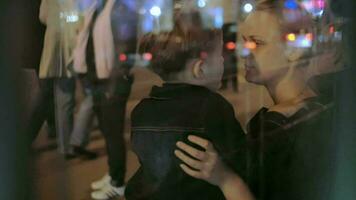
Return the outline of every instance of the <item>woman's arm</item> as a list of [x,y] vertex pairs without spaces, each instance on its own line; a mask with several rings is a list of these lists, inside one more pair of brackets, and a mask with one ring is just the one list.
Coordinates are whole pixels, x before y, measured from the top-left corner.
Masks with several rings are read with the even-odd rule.
[[[199,137],[195,136],[189,136],[188,139],[191,142],[200,146],[205,149],[205,151],[201,151],[194,148],[182,142],[178,142],[176,146],[180,149],[175,151],[175,155],[185,163],[180,165],[180,166],[184,172],[193,177],[204,180],[210,183],[219,187],[222,191],[224,195],[227,200],[253,200],[254,198],[249,189],[242,179],[228,167],[222,162],[217,152],[209,141]],[[196,159],[193,159],[183,153],[185,153]]]

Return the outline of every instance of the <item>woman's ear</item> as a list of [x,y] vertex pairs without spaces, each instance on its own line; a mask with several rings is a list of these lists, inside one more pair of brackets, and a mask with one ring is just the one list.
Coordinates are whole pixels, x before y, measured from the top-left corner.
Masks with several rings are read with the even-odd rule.
[[204,62],[202,59],[200,59],[195,61],[194,61],[192,69],[193,74],[194,78],[197,78],[198,79],[204,76],[203,66]]

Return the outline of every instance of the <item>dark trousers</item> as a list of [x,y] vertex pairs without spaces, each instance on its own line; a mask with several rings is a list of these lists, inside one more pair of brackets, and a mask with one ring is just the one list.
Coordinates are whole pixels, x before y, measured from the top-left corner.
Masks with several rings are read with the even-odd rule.
[[234,91],[238,91],[238,86],[237,75],[230,75],[227,77],[223,77],[222,82],[222,83],[221,89],[225,89],[228,87],[228,83],[231,79],[232,83],[232,86]]
[[29,119],[27,121],[28,125],[26,131],[28,131],[28,135],[31,143],[37,136],[44,122],[46,121],[49,129],[49,134],[55,134],[55,113],[54,115],[55,109],[54,104],[53,79],[40,79],[39,82],[40,90],[32,105],[30,109]]
[[126,170],[126,150],[124,138],[124,129],[126,105],[130,93],[133,80],[133,77],[129,77],[129,79],[125,79],[121,77],[114,82],[115,87],[114,91],[108,96],[108,91],[113,82],[106,81],[108,82],[103,81],[93,84],[82,79],[83,85],[93,93],[94,111],[98,118],[99,123],[99,127],[105,139],[108,157],[109,173],[112,179],[112,183],[111,184],[118,187],[124,185],[124,181]]
[[126,151],[124,137],[124,132],[125,114],[127,98],[120,99],[118,98],[109,98],[103,97],[99,100],[94,97],[94,111],[98,118],[99,123],[99,127],[102,132],[105,139],[108,157],[109,173],[112,179],[112,184],[116,186],[121,186],[124,184],[124,180],[126,169]]
[[31,109],[29,118],[27,122],[26,130],[29,137],[30,137],[29,141],[32,142],[37,136],[41,127],[46,119],[48,123],[51,128],[55,125],[53,129],[56,131],[57,137],[58,148],[59,152],[63,154],[70,153],[71,150],[69,142],[73,126],[73,115],[75,103],[74,95],[75,89],[75,80],[72,78],[52,78],[50,79],[40,79],[40,94]]
[[236,58],[234,57],[230,57],[225,60],[224,67],[224,71],[222,81],[221,89],[226,89],[228,88],[228,84],[231,80],[232,82],[232,87],[235,92],[239,91],[238,90],[238,78],[237,80],[238,71],[236,65]]

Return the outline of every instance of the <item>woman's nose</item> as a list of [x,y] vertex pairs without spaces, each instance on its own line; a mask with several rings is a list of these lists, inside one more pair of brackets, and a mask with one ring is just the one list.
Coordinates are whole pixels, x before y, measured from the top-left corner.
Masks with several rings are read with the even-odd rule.
[[240,57],[243,59],[247,59],[247,58],[252,56],[252,53],[250,49],[246,48],[242,48],[239,52]]
[[247,41],[243,43],[238,46],[238,48],[239,54],[241,58],[245,59],[249,56],[251,56],[252,52],[256,47],[256,43],[254,42]]

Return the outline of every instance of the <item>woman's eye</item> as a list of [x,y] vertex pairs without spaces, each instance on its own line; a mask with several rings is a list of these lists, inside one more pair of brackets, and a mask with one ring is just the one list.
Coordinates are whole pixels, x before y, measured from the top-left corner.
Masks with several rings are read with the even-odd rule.
[[260,46],[265,45],[265,42],[257,40],[255,41],[254,41],[256,45],[256,46]]
[[257,46],[256,42],[252,41],[248,41],[244,43],[244,47],[248,49],[253,50],[257,48]]

